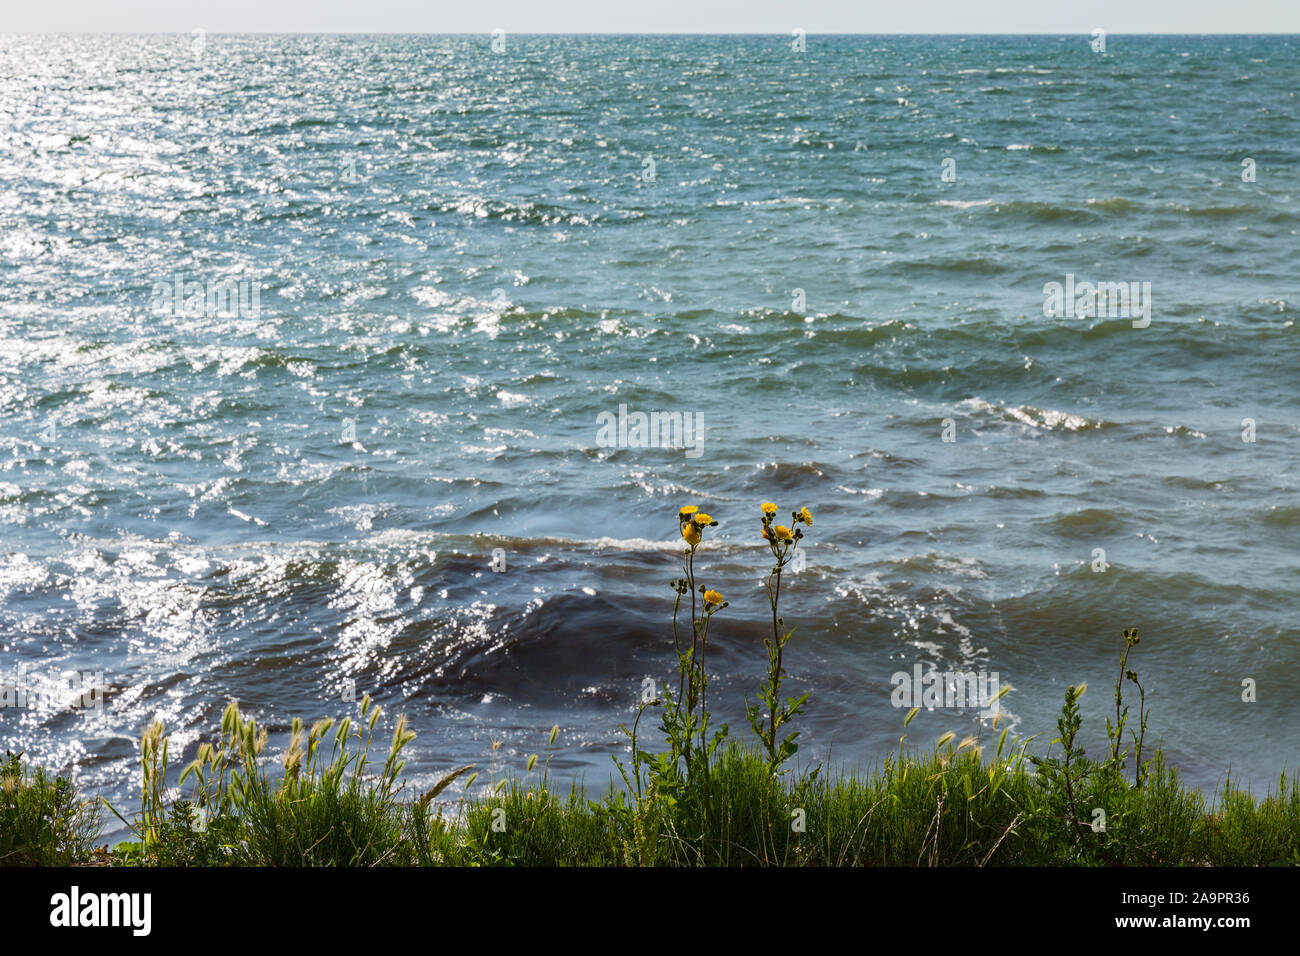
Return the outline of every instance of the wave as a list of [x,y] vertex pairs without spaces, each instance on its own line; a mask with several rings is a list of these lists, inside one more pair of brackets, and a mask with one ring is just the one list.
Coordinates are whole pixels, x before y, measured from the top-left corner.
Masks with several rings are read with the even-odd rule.
[[1111,536],[1120,534],[1125,526],[1125,519],[1114,511],[1100,508],[1084,508],[1079,510],[1059,515],[1051,519],[1050,526],[1055,533],[1062,536],[1084,539],[1090,539],[1102,536]]
[[1202,206],[1191,206],[1171,202],[1166,204],[1166,208],[1181,215],[1208,218],[1229,218],[1237,216],[1257,216],[1261,211],[1258,207],[1252,204],[1241,204]]
[[1123,197],[1111,197],[1107,198],[1091,198],[1086,200],[1086,205],[1108,212],[1126,212],[1143,208],[1142,204],[1134,200]]
[[1032,221],[1051,223],[1069,222],[1082,224],[1100,222],[1104,217],[1104,210],[1074,202],[1066,203],[1035,200],[1013,200],[994,203],[989,214],[1017,217]]
[[482,219],[542,226],[591,226],[608,220],[612,222],[628,222],[646,219],[648,214],[636,209],[625,209],[615,217],[597,212],[580,212],[556,204],[537,201],[513,201],[476,196],[468,196],[430,204],[426,209],[436,214],[454,215],[471,219]]
[[980,275],[999,275],[1009,271],[1009,267],[1001,263],[983,256],[960,256],[949,258],[935,258],[912,261],[896,260],[892,267],[908,274],[932,272]]
[[932,551],[924,554],[918,554],[888,561],[887,565],[897,571],[912,573],[934,574],[979,580],[989,578],[988,571],[980,560],[974,557],[954,555]]
[[1092,419],[1073,413],[1051,409],[1040,409],[1027,404],[1016,406],[1002,405],[976,397],[957,402],[957,407],[966,411],[974,418],[1008,424],[1017,424],[1044,431],[1076,431],[1119,427],[1118,423],[1097,419]]
[[1300,527],[1300,505],[1271,505],[1265,508],[1257,510],[1254,515],[1259,521],[1265,524],[1281,528],[1291,528]]

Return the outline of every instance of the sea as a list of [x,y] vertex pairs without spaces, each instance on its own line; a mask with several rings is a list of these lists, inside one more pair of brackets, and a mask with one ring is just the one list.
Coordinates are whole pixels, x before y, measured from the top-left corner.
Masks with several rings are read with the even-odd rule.
[[[1127,662],[1145,688],[1148,742],[1206,793],[1230,780],[1263,795],[1300,757],[1300,357],[1299,40],[1296,36],[226,35],[0,35],[0,748],[19,751],[128,811],[139,798],[139,734],[157,719],[171,736],[172,774],[215,734],[231,699],[269,729],[272,769],[294,719],[353,714],[365,693],[383,707],[376,751],[402,712],[416,732],[404,773],[414,794],[457,765],[475,764],[479,787],[506,774],[605,790],[642,695],[674,677],[671,582],[683,573],[677,510],[692,504],[715,518],[695,559],[698,579],[728,599],[709,627],[710,704],[736,740],[753,739],[744,715],[763,676],[771,624],[759,505],[813,514],[781,590],[789,694],[809,693],[794,764],[867,771],[901,748],[930,749],[943,733],[1050,747],[1065,687],[1085,681],[1083,744],[1101,754],[1127,627],[1141,635]],[[923,692],[973,675],[1006,693],[996,702]]]

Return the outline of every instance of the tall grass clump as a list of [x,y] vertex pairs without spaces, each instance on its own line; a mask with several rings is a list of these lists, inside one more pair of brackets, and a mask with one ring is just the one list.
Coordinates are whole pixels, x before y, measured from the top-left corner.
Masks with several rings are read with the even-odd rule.
[[24,762],[23,753],[7,752],[0,764],[0,866],[68,866],[87,857],[99,832],[99,813],[96,802],[82,799],[69,779],[61,776],[51,778],[43,768],[31,768]]
[[[457,769],[411,807],[402,803],[402,751],[415,737],[404,716],[397,719],[383,764],[372,766],[371,751],[381,710],[367,695],[360,703],[360,720],[324,718],[306,729],[295,717],[278,774],[272,775],[265,753],[268,733],[251,718],[244,718],[236,701],[226,708],[218,741],[200,744],[196,758],[183,769],[177,786],[183,797],[168,805],[171,792],[167,787],[169,740],[159,722],[146,729],[141,746],[142,792],[140,813],[131,821],[114,811],[139,839],[122,850],[138,862],[164,864],[284,866],[369,866],[409,862],[409,854],[428,840],[435,824],[425,812],[430,799],[467,768]],[[409,847],[405,839],[410,825],[426,826],[421,842]]]
[[1200,857],[1224,866],[1294,865],[1300,862],[1300,778],[1282,771],[1276,790],[1271,790],[1258,802],[1248,793],[1227,780],[1219,792],[1213,812],[1197,820],[1196,845]]

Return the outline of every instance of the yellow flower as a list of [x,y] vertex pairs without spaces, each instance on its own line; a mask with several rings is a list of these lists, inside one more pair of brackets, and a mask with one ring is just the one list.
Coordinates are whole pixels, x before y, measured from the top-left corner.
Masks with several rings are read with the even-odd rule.
[[807,525],[811,526],[812,522],[812,516],[810,510],[805,506],[801,508],[800,519]]
[[699,530],[694,523],[688,522],[682,526],[681,532],[682,536],[690,545],[695,546],[699,544],[701,540],[701,535]]
[[685,506],[680,509],[679,514],[679,518],[684,519],[698,511],[698,507],[694,506]]
[[764,514],[769,515],[774,515],[778,509],[777,505],[769,501],[762,504],[761,509]]
[[785,526],[779,525],[775,529],[776,537],[780,540],[791,540],[793,535],[789,528]]
[[709,515],[702,513],[696,513],[692,520],[700,527],[714,525],[714,520]]
[[704,600],[706,604],[720,605],[725,602],[722,594],[715,590],[707,590],[704,594]]

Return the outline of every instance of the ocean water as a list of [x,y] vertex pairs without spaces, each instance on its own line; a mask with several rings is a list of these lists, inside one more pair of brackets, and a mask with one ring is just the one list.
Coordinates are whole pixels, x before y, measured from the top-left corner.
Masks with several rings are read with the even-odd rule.
[[[1065,685],[1086,679],[1085,742],[1099,751],[1125,626],[1143,634],[1131,661],[1148,689],[1150,731],[1192,782],[1211,789],[1228,774],[1261,790],[1300,755],[1300,557],[1297,141],[1297,37],[1115,37],[1098,53],[1086,37],[809,37],[802,53],[785,36],[621,37],[471,36],[4,36],[0,41],[0,673],[5,689],[46,688],[0,711],[0,747],[20,749],[122,803],[134,798],[138,733],[156,716],[174,733],[177,766],[214,732],[231,697],[271,727],[273,752],[292,718],[345,713],[350,688],[408,716],[418,735],[407,768],[415,787],[459,763],[515,770],[561,726],[550,773],[603,789],[644,681],[671,673],[670,580],[680,573],[675,511],[695,503],[719,520],[700,555],[701,576],[732,602],[711,630],[712,699],[738,736],[762,667],[765,604],[758,504],[811,507],[805,568],[786,582],[791,691],[811,690],[799,760],[868,765],[897,746],[905,712],[890,699],[894,672],[983,670],[1015,688],[1001,702],[1016,734],[1051,733]],[[618,411],[679,413],[698,427],[688,448],[609,446],[599,427]],[[910,724],[910,742],[991,730],[975,708],[936,707]],[[1049,306],[1051,283],[1125,283],[1130,315],[1111,289],[1098,316]],[[101,705],[74,706],[92,683]]]

